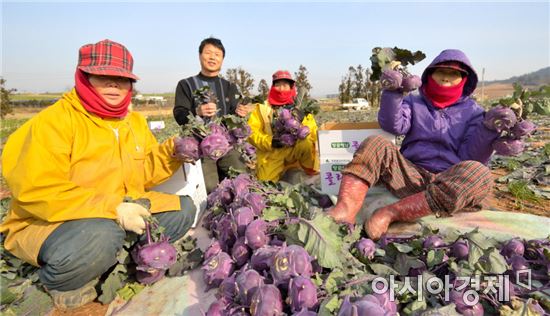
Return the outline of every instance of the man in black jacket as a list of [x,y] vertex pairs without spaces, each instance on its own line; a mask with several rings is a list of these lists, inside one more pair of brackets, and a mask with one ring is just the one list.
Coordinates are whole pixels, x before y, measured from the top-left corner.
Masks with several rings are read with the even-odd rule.
[[[187,124],[188,120],[187,116],[191,113],[206,119],[216,116],[222,116],[228,114],[236,114],[244,118],[248,113],[248,106],[239,104],[237,99],[239,94],[237,87],[233,84],[219,76],[225,54],[225,49],[221,41],[218,39],[210,37],[203,40],[199,47],[199,58],[201,66],[201,70],[199,74],[179,81],[176,88],[175,103],[173,114],[178,124],[181,125]],[[228,154],[217,161],[207,158],[202,159],[202,166],[206,189],[208,193],[214,190],[221,179],[225,178],[230,167],[240,170],[246,170],[246,166],[240,157],[239,152],[233,149]],[[211,102],[201,104],[193,95],[193,91],[208,85],[216,95],[217,103]]]

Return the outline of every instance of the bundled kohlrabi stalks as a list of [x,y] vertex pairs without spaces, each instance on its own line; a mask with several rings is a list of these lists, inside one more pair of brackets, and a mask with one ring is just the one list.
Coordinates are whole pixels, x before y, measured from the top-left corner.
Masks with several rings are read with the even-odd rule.
[[415,75],[410,74],[406,67],[409,63],[413,65],[425,58],[425,54],[419,51],[412,53],[411,51],[394,47],[393,49],[388,47],[383,48],[378,47],[374,48],[370,59],[372,64],[371,66],[372,72],[370,79],[374,81],[379,79],[383,89],[392,90],[396,90],[404,92],[410,92],[418,89],[421,85],[421,78]]
[[[218,300],[211,305],[205,315],[332,315],[336,316],[375,315],[482,315],[492,314],[513,315],[521,311],[533,315],[542,315],[550,306],[547,294],[550,278],[550,239],[528,241],[517,239],[499,242],[474,230],[468,233],[451,232],[446,236],[426,226],[418,235],[402,236],[385,235],[377,242],[361,237],[361,229],[338,224],[324,214],[309,188],[303,185],[285,187],[257,181],[245,173],[233,179],[224,179],[208,197],[207,214],[203,223],[210,232],[213,240],[205,254],[204,279],[209,288],[216,289]],[[521,287],[519,282],[526,282],[525,269],[530,271],[531,289]],[[444,282],[445,287],[434,286],[433,281]],[[432,282],[431,291],[427,291],[427,282]],[[424,290],[419,292],[418,281]],[[469,280],[478,278],[479,282]]]
[[291,147],[295,145],[297,141],[305,139],[310,133],[309,127],[302,124],[303,115],[300,115],[297,110],[284,108],[274,109],[273,113],[272,130],[274,139],[278,139],[284,147]]
[[169,243],[169,238],[165,237],[153,216],[146,218],[146,227],[147,243],[135,246],[131,253],[133,259],[137,266],[136,269],[136,277],[137,281],[143,284],[151,284],[163,278],[167,270],[176,262],[177,256],[177,251],[175,247]]
[[175,144],[175,151],[174,155],[179,159],[189,162],[193,162],[203,157],[207,157],[216,161],[227,154],[231,149],[236,148],[245,156],[247,161],[254,161],[255,151],[247,145],[246,140],[251,132],[250,128],[247,123],[246,119],[233,115],[227,115],[215,118],[206,124],[199,116],[188,115],[188,123],[182,127],[181,137],[176,139]]

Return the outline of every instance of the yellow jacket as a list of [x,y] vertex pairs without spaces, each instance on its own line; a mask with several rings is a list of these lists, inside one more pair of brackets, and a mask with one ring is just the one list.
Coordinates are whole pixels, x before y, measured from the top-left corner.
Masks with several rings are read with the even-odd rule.
[[271,146],[273,135],[271,124],[273,116],[273,109],[267,101],[262,104],[258,103],[249,118],[248,122],[252,132],[249,138],[249,142],[256,147],[257,164],[256,169],[257,175],[260,180],[278,181],[282,174],[287,170],[294,167],[301,167],[309,174],[317,173],[319,170],[319,160],[316,151],[317,131],[318,127],[312,114],[307,114],[301,122],[310,128],[310,133],[306,139],[298,141],[294,147],[280,148],[272,148]]
[[52,231],[65,221],[88,218],[99,218],[116,219],[116,208],[125,197],[151,199],[151,213],[175,210],[180,210],[179,196],[146,190],[168,179],[182,164],[171,157],[174,146],[172,138],[159,145],[149,129],[145,119],[140,113],[130,111],[123,120],[102,119],[87,112],[81,104],[74,88],[54,104],[42,111],[23,125],[9,137],[2,154],[2,171],[13,197],[10,209],[0,229],[6,236],[4,247],[16,256],[36,266],[37,258],[41,245]]

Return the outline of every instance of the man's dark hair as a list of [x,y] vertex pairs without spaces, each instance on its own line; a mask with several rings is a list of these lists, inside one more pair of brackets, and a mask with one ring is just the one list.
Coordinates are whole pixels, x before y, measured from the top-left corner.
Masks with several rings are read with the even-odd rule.
[[225,56],[225,49],[221,41],[221,40],[218,39],[213,37],[210,37],[205,39],[200,43],[199,50],[199,54],[202,54],[204,47],[208,44],[212,45],[216,47],[222,51],[223,55],[224,58]]

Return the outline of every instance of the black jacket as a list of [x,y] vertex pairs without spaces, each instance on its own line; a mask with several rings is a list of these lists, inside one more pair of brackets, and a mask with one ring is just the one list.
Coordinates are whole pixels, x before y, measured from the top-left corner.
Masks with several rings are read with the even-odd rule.
[[191,113],[196,116],[196,108],[201,104],[196,104],[196,100],[193,96],[193,91],[198,89],[207,85],[215,92],[218,100],[217,105],[219,110],[218,115],[234,114],[237,106],[238,91],[237,86],[218,76],[214,77],[208,77],[200,74],[179,81],[176,88],[175,101],[175,105],[173,110],[173,114],[175,119],[179,125],[185,125],[188,121],[187,116]]

